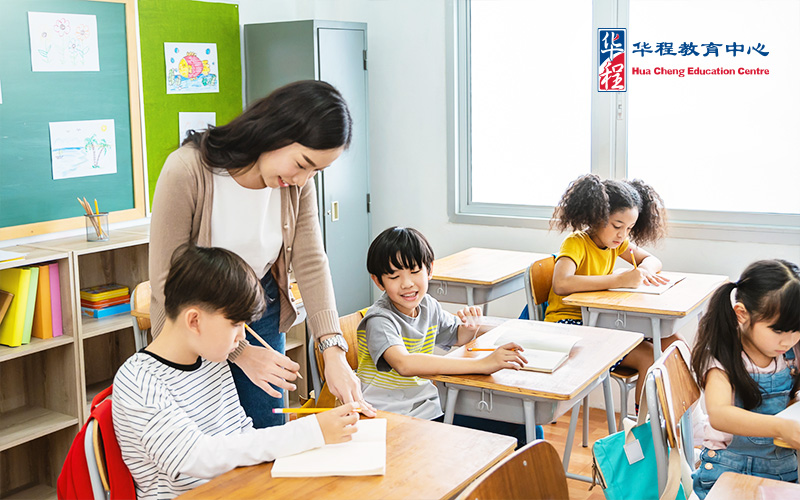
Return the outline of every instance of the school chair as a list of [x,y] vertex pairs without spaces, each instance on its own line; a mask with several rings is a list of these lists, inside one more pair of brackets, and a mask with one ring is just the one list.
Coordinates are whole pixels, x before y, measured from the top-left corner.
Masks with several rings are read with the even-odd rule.
[[137,352],[148,344],[147,339],[148,334],[151,328],[150,313],[151,291],[150,280],[138,284],[131,293],[130,300],[133,330],[134,332],[135,348]]
[[[688,345],[679,341],[673,343],[651,367],[645,379],[646,389],[646,396],[654,445],[658,475],[659,495],[667,488],[667,478],[681,477],[687,497],[692,491],[692,483],[689,474],[694,468],[693,438],[691,416],[693,406],[699,400],[701,392],[690,370],[690,355]],[[677,494],[678,483],[672,485]],[[680,462],[682,454],[684,461]]]
[[[553,275],[556,256],[552,255],[534,262],[529,266],[524,275],[525,287],[529,318],[536,321],[544,321],[547,303],[552,286]],[[588,447],[589,405],[589,399],[587,395],[582,402],[584,413],[582,432],[582,447]],[[574,429],[571,424],[567,443],[571,446]],[[572,409],[571,422],[577,418],[578,404]],[[564,463],[568,463],[569,450],[565,454]]]
[[[307,344],[308,355],[310,363],[310,368],[315,402],[308,401],[312,406],[323,407],[335,407],[335,398],[330,392],[324,380],[324,358],[317,348],[315,339],[310,335]],[[348,351],[346,355],[347,362],[354,371],[358,368],[357,328],[368,308],[358,311],[339,318],[340,327],[348,346]]]
[[536,440],[527,444],[489,469],[474,481],[458,496],[455,500],[515,500],[527,499],[534,500],[545,499],[550,500],[569,499],[569,495],[566,476],[555,448],[548,441]]
[[63,500],[81,499],[105,500],[126,499],[136,499],[135,486],[131,473],[123,461],[120,448],[114,431],[112,419],[112,402],[110,398],[114,386],[110,386],[93,398],[88,419],[73,441],[57,482],[57,497]]
[[[528,305],[528,314],[531,319],[543,321],[546,310],[546,305],[552,286],[552,281],[555,262],[555,255],[535,262],[530,265],[524,276],[525,280],[526,297]],[[628,401],[630,391],[634,389],[638,378],[638,372],[631,368],[619,366],[610,371],[611,378],[616,381],[619,386],[620,396],[620,412],[617,427],[621,430],[623,420],[628,414]],[[588,417],[584,423],[584,447],[587,446],[586,440]]]

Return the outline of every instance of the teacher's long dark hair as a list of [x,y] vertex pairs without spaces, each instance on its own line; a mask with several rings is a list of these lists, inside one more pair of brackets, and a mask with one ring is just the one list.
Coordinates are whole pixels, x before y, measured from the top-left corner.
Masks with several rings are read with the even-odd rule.
[[182,144],[194,144],[200,151],[204,164],[212,168],[234,170],[252,166],[262,153],[274,151],[294,143],[316,150],[324,150],[349,147],[352,137],[352,119],[344,98],[332,85],[321,81],[307,80],[291,83],[277,89],[265,97],[251,104],[243,113],[226,125],[211,128],[201,133],[190,131]]

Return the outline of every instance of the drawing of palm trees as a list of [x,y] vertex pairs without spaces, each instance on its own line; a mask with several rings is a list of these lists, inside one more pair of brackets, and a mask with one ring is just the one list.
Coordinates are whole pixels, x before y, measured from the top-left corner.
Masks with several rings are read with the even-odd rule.
[[92,168],[100,168],[99,162],[100,158],[106,154],[110,146],[105,139],[98,140],[95,133],[92,136],[85,139],[85,143],[84,150],[87,152],[91,151],[92,155]]

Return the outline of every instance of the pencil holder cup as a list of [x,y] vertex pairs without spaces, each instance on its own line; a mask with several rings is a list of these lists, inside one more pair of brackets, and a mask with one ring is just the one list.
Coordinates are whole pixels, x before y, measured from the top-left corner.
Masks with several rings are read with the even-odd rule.
[[101,241],[109,241],[108,216],[108,212],[102,212],[98,214],[85,214],[86,238],[88,242]]

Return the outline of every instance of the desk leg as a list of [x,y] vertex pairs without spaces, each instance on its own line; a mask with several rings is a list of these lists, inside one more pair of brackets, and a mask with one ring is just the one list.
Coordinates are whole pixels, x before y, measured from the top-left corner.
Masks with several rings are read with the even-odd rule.
[[565,473],[567,472],[569,462],[577,423],[578,413],[582,402],[577,401],[573,407],[571,412],[569,428],[562,461]]
[[661,320],[656,317],[651,317],[652,338],[654,354],[654,360],[658,360],[660,358],[662,353],[661,348]]
[[608,430],[610,435],[616,432],[616,422],[614,416],[614,407],[611,384],[610,374],[607,372],[603,381],[603,387],[604,399],[607,417]]
[[535,439],[535,429],[536,425],[535,418],[535,402],[530,400],[523,400],[523,410],[525,423],[526,437],[526,443],[532,443]]
[[459,394],[459,389],[455,387],[448,387],[446,407],[443,422],[446,424],[452,424],[454,417],[454,412],[457,398]]
[[466,292],[467,296],[466,300],[468,306],[473,306],[474,304],[474,291],[472,287],[468,285],[466,287]]

